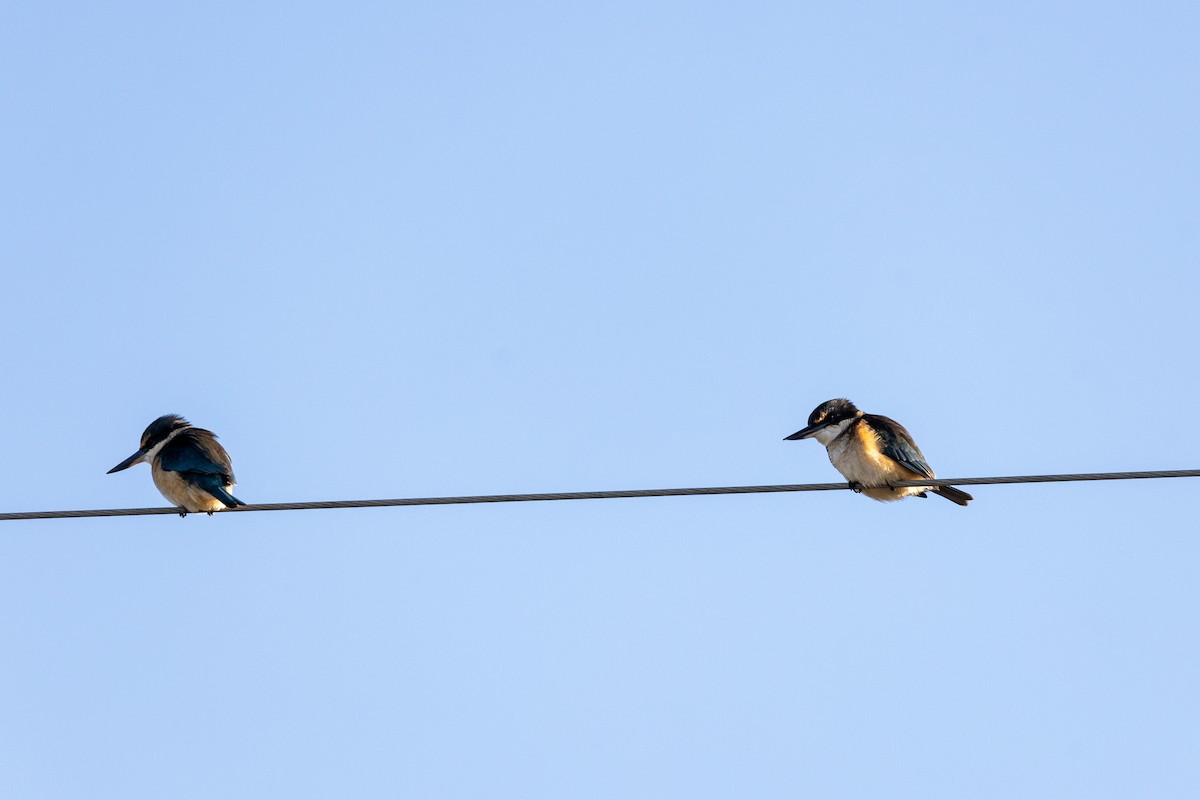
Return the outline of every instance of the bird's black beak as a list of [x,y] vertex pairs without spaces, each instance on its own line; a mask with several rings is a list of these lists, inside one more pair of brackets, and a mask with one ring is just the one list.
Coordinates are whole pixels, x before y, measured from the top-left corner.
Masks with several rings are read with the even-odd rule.
[[106,474],[110,474],[124,470],[143,460],[147,452],[147,449],[141,449],[108,471]]
[[785,440],[799,440],[811,437],[829,424],[827,423],[818,423],[820,424],[811,425],[786,437]]

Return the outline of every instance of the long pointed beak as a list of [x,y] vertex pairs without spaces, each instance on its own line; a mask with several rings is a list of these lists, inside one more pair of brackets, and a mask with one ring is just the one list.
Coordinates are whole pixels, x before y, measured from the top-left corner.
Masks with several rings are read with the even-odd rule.
[[110,474],[121,471],[141,462],[147,453],[147,449],[141,449],[108,471],[106,474]]
[[812,425],[802,429],[786,437],[785,440],[799,440],[812,437],[814,435],[823,428],[827,426],[827,423],[819,423],[821,424]]

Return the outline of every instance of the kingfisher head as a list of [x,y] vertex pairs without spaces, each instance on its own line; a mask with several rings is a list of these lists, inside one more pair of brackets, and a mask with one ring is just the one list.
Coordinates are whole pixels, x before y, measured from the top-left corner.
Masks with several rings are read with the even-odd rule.
[[190,423],[179,415],[164,415],[155,420],[146,428],[141,437],[139,450],[110,470],[108,475],[128,468],[138,463],[152,460],[168,439],[178,431],[191,427]]
[[850,400],[836,397],[821,404],[810,413],[808,420],[808,426],[785,438],[787,440],[796,440],[814,437],[825,446],[843,431],[848,422],[862,414]]

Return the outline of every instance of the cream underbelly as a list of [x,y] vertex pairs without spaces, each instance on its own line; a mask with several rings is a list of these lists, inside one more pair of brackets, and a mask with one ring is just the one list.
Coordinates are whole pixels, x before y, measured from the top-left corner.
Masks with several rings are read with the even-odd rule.
[[226,508],[225,504],[205,491],[191,485],[177,472],[161,470],[156,467],[152,469],[152,477],[156,486],[168,501],[190,512],[209,512],[222,510]]
[[916,495],[932,487],[900,487],[895,489],[887,488],[888,484],[898,481],[921,479],[921,475],[916,474],[884,455],[868,443],[861,444],[851,439],[855,432],[851,431],[829,442],[827,450],[831,463],[849,481],[864,485],[863,494],[870,498],[882,501],[898,500],[911,495]]

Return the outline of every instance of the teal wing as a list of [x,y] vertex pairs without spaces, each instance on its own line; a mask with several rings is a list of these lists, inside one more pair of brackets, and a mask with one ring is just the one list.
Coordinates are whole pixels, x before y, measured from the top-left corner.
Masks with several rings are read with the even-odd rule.
[[874,431],[879,437],[881,450],[887,457],[922,477],[935,478],[935,473],[925,461],[923,455],[905,428],[897,422],[889,418],[877,415],[864,415]]
[[183,431],[177,435],[164,447],[159,456],[159,463],[164,470],[181,473],[192,484],[206,491],[229,507],[246,505],[226,491],[235,481],[229,456],[211,432],[194,428]]

